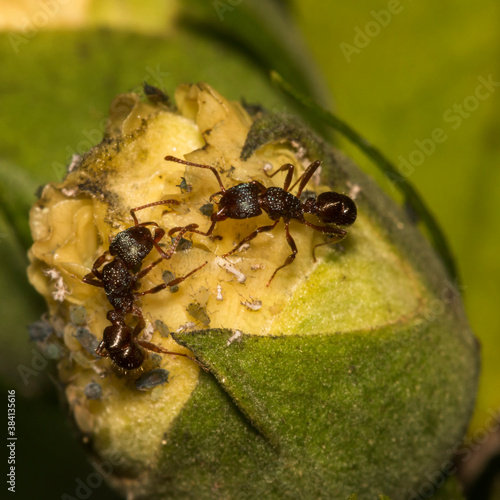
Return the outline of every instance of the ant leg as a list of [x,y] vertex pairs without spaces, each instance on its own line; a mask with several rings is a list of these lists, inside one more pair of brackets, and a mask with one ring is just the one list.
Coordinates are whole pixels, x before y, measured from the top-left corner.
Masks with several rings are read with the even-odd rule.
[[200,269],[207,265],[208,261],[207,261],[184,276],[182,277],[176,278],[166,283],[161,284],[154,287],[145,291],[134,294],[138,297],[142,296],[146,294],[152,294],[157,293],[164,289],[168,287],[174,286],[182,282]]
[[307,221],[304,220],[303,223],[309,227],[313,228],[313,229],[322,233],[323,234],[332,234],[336,235],[341,239],[345,237],[347,235],[347,231],[343,229],[335,227],[323,226],[316,225]]
[[[168,204],[180,205],[180,202],[177,200],[160,200],[162,201],[158,201],[154,202],[141,206],[133,208],[129,211],[133,219],[136,226],[139,225],[138,220],[135,214],[135,212],[149,207]],[[145,223],[148,224],[152,224],[150,223]],[[142,224],[140,225],[144,225],[146,224]]]
[[286,238],[289,245],[292,250],[292,254],[289,255],[285,261],[285,263],[276,269],[270,279],[266,286],[269,286],[278,271],[283,268],[289,265],[294,261],[295,257],[298,252],[296,245],[289,231],[289,221],[285,223],[285,228]]
[[149,271],[165,259],[161,258],[155,261],[143,269],[135,275],[134,280],[136,282],[143,278],[145,275],[149,273]]
[[292,180],[293,174],[295,168],[294,165],[290,164],[284,164],[277,170],[272,174],[267,174],[267,172],[264,173],[269,177],[272,177],[281,171],[283,171],[287,170],[287,174],[284,182],[283,189],[288,192],[288,187],[289,187]]
[[[199,234],[205,236],[210,236],[212,233],[215,227],[217,220],[213,219],[211,225],[206,233],[195,229],[188,229],[183,233],[187,232],[190,232]],[[192,227],[194,226],[199,227],[195,224],[190,224],[192,225],[181,227],[175,227],[169,230],[168,235],[169,236],[171,236],[180,231],[182,232],[182,231],[191,226]]]
[[156,352],[156,353],[172,355],[185,357],[189,359],[197,364],[204,370],[208,372],[209,370],[196,359],[186,354],[177,352],[169,351],[155,344],[146,341],[139,340],[135,341],[142,347],[150,351]]
[[82,282],[83,282],[90,285],[103,288],[104,284],[100,279],[96,279],[93,273],[89,273],[82,278]]
[[195,230],[199,227],[198,224],[189,224],[181,229],[178,235],[173,242],[167,253],[169,254],[169,258],[175,253],[176,249],[180,242],[186,232],[198,232]]
[[132,333],[132,339],[136,339],[145,327],[146,325],[144,319],[141,315],[139,320],[134,329]]
[[219,195],[224,194],[223,190],[218,192],[214,193],[209,197],[209,201],[212,202],[212,201],[215,197]]
[[155,237],[153,241],[153,244],[162,258],[167,260],[170,259],[175,252],[178,245],[180,241],[186,232],[199,232],[195,229],[199,227],[197,224],[191,224],[184,227],[179,227],[171,229],[168,234],[169,236],[174,233],[180,230],[179,234],[176,238],[167,252],[163,251],[159,245],[158,242],[163,236],[165,233],[163,229],[159,228],[158,233],[155,232]]
[[154,231],[153,242],[152,240],[153,245],[161,256],[163,260],[167,254],[163,251],[159,245],[159,243],[164,236],[166,231],[155,224],[157,226]]
[[[153,240],[152,242],[157,251],[161,256],[161,259],[169,259],[171,255],[163,251],[163,249],[159,246],[159,242],[163,238],[165,234],[165,230],[159,227],[157,227],[154,232]],[[156,263],[153,264],[156,265]]]
[[[154,234],[152,243],[158,252],[162,257],[162,259],[170,259],[177,247],[181,239],[186,232],[194,232],[194,229],[198,227],[198,224],[193,224],[180,228],[181,232],[167,252],[164,252],[162,248],[159,245],[159,243],[165,234],[165,230],[161,228],[154,222],[149,222],[151,223],[139,224],[142,226],[147,224],[157,226],[154,231]],[[158,262],[154,263],[146,269],[156,266]]]
[[165,286],[171,287],[176,285],[180,283],[206,265],[207,265],[208,261],[207,261],[201,265],[193,270],[189,272],[189,273],[182,277],[176,278],[168,282]]
[[338,236],[337,238],[333,238],[330,240],[326,242],[318,244],[313,247],[312,253],[314,262],[317,262],[317,259],[315,253],[316,248],[322,246],[333,244],[337,242],[342,240],[344,236]]
[[165,230],[159,227],[156,227],[154,230],[154,235],[153,237],[154,243],[159,243],[164,236],[165,234]]
[[98,346],[95,350],[95,354],[102,357],[108,357],[109,355],[109,354],[105,349],[105,345],[104,341],[101,341]]
[[262,232],[266,232],[270,231],[275,228],[279,221],[279,219],[272,225],[259,227],[253,232],[245,238],[238,243],[232,250],[222,256],[222,257],[226,257],[232,254],[238,250],[241,246],[242,245],[250,241],[255,238],[258,234]]
[[104,287],[104,283],[102,282],[103,278],[103,274],[98,268],[102,266],[109,258],[110,256],[108,251],[106,251],[94,262],[91,273],[89,273],[82,278],[82,280],[84,283],[99,287]]
[[135,293],[135,297],[139,297],[148,294],[154,294],[160,292],[160,291],[165,289],[167,286],[166,284],[162,284],[154,287],[145,291]]
[[[136,304],[133,304],[132,309],[128,312],[132,315],[139,318],[144,322],[143,316],[142,311]],[[145,324],[145,322],[144,325],[141,330],[144,328]],[[137,294],[135,294],[135,297],[137,297]],[[122,321],[124,321],[123,318]]]
[[100,272],[98,268],[102,266],[106,261],[110,260],[110,255],[108,251],[106,251],[95,261],[92,267],[92,272],[87,274],[83,279],[84,282],[90,284],[94,284],[94,286],[101,286],[103,285],[98,285],[94,283],[90,283],[91,278],[97,278],[98,280],[102,280],[104,275]]
[[215,167],[207,165],[195,163],[184,160],[168,155],[164,159],[168,161],[171,161],[187,165],[206,169],[210,169],[214,174],[221,188],[221,193],[225,193],[226,190],[223,184],[219,174]]
[[290,190],[291,191],[300,180],[299,188],[296,196],[299,198],[304,188],[309,181],[312,176],[317,169],[323,163],[318,160],[309,165],[306,170],[297,180],[293,185]]

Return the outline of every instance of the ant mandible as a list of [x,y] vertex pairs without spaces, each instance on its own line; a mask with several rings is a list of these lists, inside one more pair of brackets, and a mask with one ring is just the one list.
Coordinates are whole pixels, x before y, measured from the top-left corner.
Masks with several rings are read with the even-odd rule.
[[[139,334],[144,328],[145,324],[141,310],[136,304],[137,299],[143,295],[156,293],[168,287],[177,285],[206,265],[206,262],[186,275],[172,280],[142,292],[137,292],[142,278],[164,259],[170,259],[186,231],[195,230],[198,226],[194,224],[184,227],[167,252],[163,251],[158,244],[166,232],[154,222],[139,223],[134,212],[153,206],[165,204],[179,204],[178,200],[163,200],[131,209],[130,213],[134,221],[134,226],[118,233],[110,244],[109,251],[104,252],[94,263],[91,273],[87,274],[82,281],[91,285],[104,288],[107,297],[113,308],[107,315],[107,319],[113,324],[104,330],[103,339],[96,350],[96,354],[103,356],[109,355],[113,362],[119,367],[130,370],[140,367],[144,360],[143,348],[156,352],[179,355],[194,359],[187,355],[171,352],[153,344],[138,339]],[[140,269],[143,261],[154,246],[162,257],[134,274],[134,270]],[[125,321],[126,313],[136,316],[140,319],[133,330]],[[155,226],[154,234],[145,226]],[[98,269],[104,264],[103,270]],[[112,257],[111,261],[105,264]]]
[[[348,231],[337,227],[316,225],[306,220],[303,215],[307,213],[317,216],[322,223],[338,226],[348,226],[353,224],[356,219],[357,211],[354,201],[346,195],[330,191],[309,197],[302,203],[300,199],[300,195],[311,178],[322,162],[318,161],[311,163],[305,171],[290,188],[295,167],[291,164],[284,164],[277,171],[270,175],[266,173],[267,177],[272,177],[282,170],[287,172],[283,187],[266,187],[258,181],[253,181],[239,184],[228,189],[224,187],[218,171],[212,166],[190,162],[171,156],[166,156],[165,160],[211,170],[214,174],[222,190],[210,196],[210,201],[218,195],[222,195],[218,202],[218,209],[211,215],[211,225],[206,232],[189,229],[188,232],[194,232],[206,236],[210,236],[215,228],[216,223],[228,219],[247,219],[261,215],[264,210],[275,224],[259,227],[241,241],[229,252],[222,256],[226,257],[237,251],[241,246],[255,238],[259,233],[273,230],[282,218],[284,222],[287,242],[292,251],[283,264],[275,270],[267,285],[268,287],[278,271],[292,263],[298,251],[295,243],[289,231],[289,223],[293,219],[323,234],[335,235],[337,241],[345,237]],[[176,227],[169,231],[169,236],[186,228]],[[298,182],[299,186],[296,196],[289,192]]]

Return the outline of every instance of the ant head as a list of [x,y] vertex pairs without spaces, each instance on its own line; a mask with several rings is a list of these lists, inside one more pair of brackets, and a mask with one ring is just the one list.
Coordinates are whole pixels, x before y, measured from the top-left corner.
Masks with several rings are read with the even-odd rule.
[[357,216],[357,209],[353,200],[349,196],[334,192],[324,192],[317,196],[314,213],[318,216],[321,221],[325,223],[333,223],[339,225],[343,225],[347,226],[353,224]]
[[128,269],[132,269],[142,262],[147,255],[149,254],[153,247],[153,239],[150,230],[144,226],[134,226],[118,233],[109,246],[109,253],[113,256],[117,256],[124,262]]

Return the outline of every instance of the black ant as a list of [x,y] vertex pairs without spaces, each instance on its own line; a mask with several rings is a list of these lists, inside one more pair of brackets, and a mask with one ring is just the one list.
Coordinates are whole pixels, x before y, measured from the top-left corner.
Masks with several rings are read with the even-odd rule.
[[[112,324],[104,329],[103,338],[96,349],[95,353],[100,356],[105,357],[109,357],[118,367],[128,370],[134,370],[140,367],[144,363],[145,359],[144,349],[158,353],[185,357],[195,362],[203,369],[207,370],[199,361],[187,354],[169,351],[155,344],[137,338],[145,327],[145,321],[141,315],[138,322],[133,329],[125,323],[125,318],[122,312],[114,310],[107,312],[107,318]],[[198,270],[199,268],[191,272],[191,274]]]
[[[130,313],[136,316],[142,316],[135,303],[138,297],[147,294],[156,293],[167,287],[180,283],[183,279],[174,280],[168,284],[163,284],[142,292],[136,292],[139,286],[139,280],[164,259],[170,259],[174,253],[184,233],[199,226],[195,225],[186,226],[186,230],[182,231],[173,243],[168,252],[164,252],[159,245],[159,241],[164,237],[165,231],[154,222],[139,223],[134,212],[153,206],[164,204],[181,204],[176,200],[163,200],[131,209],[130,213],[134,221],[134,226],[118,233],[110,243],[109,250],[103,253],[94,263],[91,273],[84,276],[83,281],[88,284],[103,288],[113,308],[124,313]],[[154,246],[162,257],[133,275],[134,270],[140,267],[144,259],[151,251]],[[152,235],[147,225],[156,226]],[[104,264],[102,271],[98,269]]]
[[[145,324],[141,310],[136,304],[137,299],[143,295],[156,293],[164,289],[178,284],[206,265],[206,262],[186,275],[172,280],[142,292],[137,292],[142,278],[164,259],[171,259],[183,235],[188,231],[195,230],[199,225],[192,224],[183,228],[166,253],[158,246],[165,233],[155,222],[139,223],[134,212],[153,206],[164,204],[179,204],[178,200],[163,200],[131,209],[130,213],[134,221],[134,226],[118,233],[110,244],[109,251],[104,252],[94,263],[92,272],[83,277],[84,283],[103,288],[113,308],[107,315],[107,319],[113,324],[104,330],[103,339],[96,350],[96,354],[103,356],[109,355],[113,362],[119,367],[130,370],[135,369],[142,365],[144,358],[143,348],[156,352],[179,355],[194,359],[184,354],[171,352],[153,344],[137,339]],[[162,257],[139,271],[142,262],[154,246]],[[126,324],[125,317],[128,313],[137,317],[139,321],[133,330]],[[153,235],[149,229],[148,225],[155,226]],[[102,271],[98,269],[104,264]]]
[[[348,231],[337,227],[321,226],[307,221],[303,215],[307,213],[315,215],[325,224],[334,224],[338,226],[349,226],[356,220],[357,210],[354,201],[346,195],[334,192],[321,193],[317,197],[312,196],[301,202],[300,195],[316,170],[321,165],[321,161],[312,162],[305,171],[290,188],[294,170],[293,164],[284,164],[277,171],[270,175],[266,173],[267,177],[272,177],[282,170],[287,172],[283,187],[266,187],[258,181],[253,181],[239,184],[230,188],[226,189],[217,170],[212,166],[194,163],[171,156],[166,156],[165,160],[172,161],[187,165],[212,170],[222,190],[210,196],[210,201],[216,196],[221,195],[218,204],[218,208],[211,216],[211,225],[206,232],[189,229],[188,231],[207,236],[211,235],[217,222],[229,219],[246,219],[259,216],[264,210],[275,224],[259,227],[243,239],[229,252],[222,256],[226,257],[237,251],[241,246],[255,238],[259,233],[273,230],[282,217],[285,225],[286,238],[292,252],[281,266],[276,269],[267,284],[268,287],[279,270],[293,262],[298,251],[295,243],[289,231],[289,222],[294,219],[324,234],[335,235],[337,240],[344,238]],[[169,236],[186,228],[176,227],[169,231]],[[296,196],[289,192],[298,182],[299,186]]]

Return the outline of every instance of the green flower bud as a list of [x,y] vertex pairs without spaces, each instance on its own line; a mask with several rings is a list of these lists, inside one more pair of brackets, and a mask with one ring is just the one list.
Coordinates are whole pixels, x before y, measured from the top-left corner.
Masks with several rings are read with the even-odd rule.
[[[474,402],[478,369],[477,345],[466,321],[460,298],[442,265],[409,218],[364,175],[351,162],[290,117],[259,111],[250,115],[239,103],[229,102],[206,84],[180,86],[175,94],[176,112],[157,97],[143,102],[136,93],[119,96],[113,101],[106,139],[72,167],[62,184],[48,184],[30,213],[34,244],[30,252],[29,279],[49,304],[51,324],[66,347],[57,367],[77,424],[98,456],[115,464],[110,480],[115,488],[136,498],[349,498],[373,498],[382,492],[392,498],[406,498],[428,475],[440,470],[463,436]],[[136,212],[139,223],[153,222],[166,231],[195,223],[203,233],[210,227],[210,202],[216,206],[221,187],[212,170],[164,160],[167,155],[215,167],[225,188],[256,180],[266,186],[283,187],[287,171],[268,177],[287,162],[296,166],[292,185],[314,160],[322,160],[321,177],[315,174],[305,189],[316,194],[332,190],[355,199],[358,217],[341,242],[327,244],[326,235],[296,220],[290,222],[290,232],[298,251],[295,260],[271,277],[292,252],[282,221],[271,231],[264,231],[226,259],[220,258],[257,228],[274,223],[266,213],[247,219],[217,221],[212,237],[188,232],[183,237],[193,241],[141,277],[139,292],[184,276],[208,262],[173,289],[143,295],[137,301],[146,323],[139,337],[167,350],[195,357],[208,371],[186,357],[149,353],[138,370],[122,370],[108,357],[95,356],[95,348],[109,324],[106,314],[112,307],[103,289],[81,281],[118,233],[134,225],[129,209],[162,200],[177,200],[178,204],[155,205]],[[143,261],[143,269],[159,258],[156,248]],[[165,252],[171,246],[167,235],[159,241]],[[138,320],[128,315],[125,322],[133,327]],[[305,215],[308,221],[323,226],[314,216]],[[99,380],[100,393],[92,384]]]

